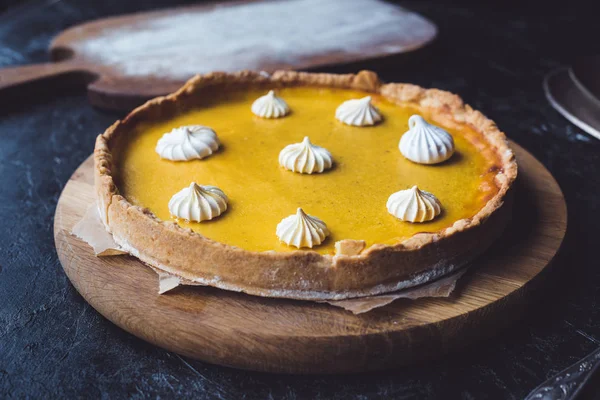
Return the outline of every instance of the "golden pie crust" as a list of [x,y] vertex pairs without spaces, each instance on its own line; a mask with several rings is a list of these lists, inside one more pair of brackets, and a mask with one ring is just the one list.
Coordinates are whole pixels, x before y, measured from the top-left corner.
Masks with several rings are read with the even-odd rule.
[[[180,277],[185,281],[261,296],[313,300],[334,300],[380,294],[418,285],[433,280],[465,265],[483,252],[499,237],[510,218],[512,205],[512,185],[517,175],[517,164],[505,136],[491,120],[464,103],[458,96],[436,89],[426,89],[410,84],[382,84],[375,73],[368,71],[344,75],[287,71],[277,71],[271,75],[248,71],[236,73],[213,73],[197,76],[189,81],[177,93],[151,100],[111,126],[97,138],[94,152],[95,170],[95,187],[101,219],[118,244],[129,253],[155,268]],[[435,233],[420,233],[394,245],[376,244],[366,248],[364,241],[344,240],[337,242],[335,255],[321,254],[313,251],[273,252],[253,252],[212,240],[170,221],[159,220],[149,210],[133,205],[121,195],[115,183],[116,171],[112,161],[114,146],[118,146],[118,138],[131,132],[139,123],[169,119],[197,105],[202,97],[233,88],[284,87],[291,86],[327,87],[359,90],[379,94],[396,104],[417,106],[435,114],[437,121],[453,124],[466,124],[481,133],[501,165],[494,179],[499,191],[471,218],[458,220],[450,227]]]

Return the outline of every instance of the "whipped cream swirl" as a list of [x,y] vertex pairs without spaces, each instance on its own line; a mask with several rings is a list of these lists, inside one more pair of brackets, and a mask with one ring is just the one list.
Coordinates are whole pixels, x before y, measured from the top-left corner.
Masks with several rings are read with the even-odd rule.
[[194,159],[201,159],[209,156],[219,148],[220,144],[216,133],[209,127],[198,125],[190,125],[173,129],[172,131],[163,135],[158,141],[155,150],[161,158],[176,161],[186,161]]
[[300,208],[298,208],[296,214],[291,215],[281,220],[276,229],[276,234],[280,240],[288,245],[299,248],[306,247],[311,248],[321,244],[330,233],[325,223],[318,218],[307,214]]
[[404,157],[416,163],[423,164],[436,164],[448,160],[453,154],[455,149],[453,139],[451,135],[443,129],[429,123],[419,115],[414,115],[409,118],[409,129],[401,138],[399,144],[399,148]]
[[283,117],[289,113],[290,109],[286,102],[281,98],[275,94],[274,90],[270,90],[266,95],[260,97],[254,101],[251,107],[252,112],[259,117],[271,119],[272,118],[279,118]]
[[288,170],[305,174],[320,173],[331,168],[333,164],[333,159],[331,153],[324,148],[311,143],[308,137],[304,137],[302,142],[286,146],[279,154],[279,164]]
[[194,221],[199,222],[216,218],[227,210],[228,199],[222,190],[214,186],[202,186],[192,182],[189,187],[184,188],[173,196],[169,202],[168,207],[172,216],[190,221]]
[[349,100],[341,104],[336,110],[335,117],[344,124],[355,126],[368,126],[373,125],[382,120],[382,117],[379,111],[371,102],[371,96],[366,96],[365,98]]
[[392,194],[387,201],[387,209],[390,214],[404,221],[413,222],[424,222],[432,220],[441,213],[441,205],[438,199],[432,194],[420,189],[415,185],[411,189],[402,190]]

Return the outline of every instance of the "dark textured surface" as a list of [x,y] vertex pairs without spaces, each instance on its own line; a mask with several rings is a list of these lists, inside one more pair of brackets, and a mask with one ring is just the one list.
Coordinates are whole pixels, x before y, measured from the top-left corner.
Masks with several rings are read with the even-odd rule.
[[[600,271],[596,254],[598,244],[600,144],[567,122],[546,103],[540,85],[545,73],[578,55],[600,52],[599,27],[593,13],[570,8],[533,9],[484,8],[478,4],[452,5],[417,2],[406,4],[434,20],[440,26],[440,40],[421,54],[329,70],[348,71],[364,67],[378,71],[384,80],[409,82],[451,90],[495,120],[507,135],[531,151],[551,170],[565,193],[569,208],[569,239],[555,272],[560,283],[550,283],[522,321],[493,339],[468,345],[460,355],[449,355],[436,362],[374,374],[351,376],[284,376],[233,370],[185,359],[145,343],[114,326],[88,306],[69,283],[58,262],[52,238],[52,221],[57,199],[71,172],[92,152],[94,137],[119,116],[91,109],[80,89],[61,88],[52,94],[40,89],[32,96],[11,95],[0,98],[0,398],[71,398],[75,397],[144,398],[187,396],[203,399],[280,398],[290,399],[407,398],[519,399],[545,379],[584,356],[598,345],[592,338],[600,338]],[[96,17],[166,5],[170,1],[70,1],[55,2],[44,7],[27,6],[0,16],[0,66],[44,61],[51,36],[72,24]],[[591,397],[598,387],[587,390]]]

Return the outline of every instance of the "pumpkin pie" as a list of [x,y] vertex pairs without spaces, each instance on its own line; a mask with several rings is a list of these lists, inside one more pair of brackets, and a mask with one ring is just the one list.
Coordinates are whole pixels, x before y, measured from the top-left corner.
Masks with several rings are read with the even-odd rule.
[[372,71],[344,75],[280,71],[271,74],[246,71],[235,73],[212,73],[195,77],[175,93],[148,101],[98,136],[95,148],[95,187],[101,220],[122,248],[150,266],[192,282],[260,296],[315,300],[333,300],[380,294],[425,283],[459,269],[483,253],[500,235],[511,216],[512,186],[518,172],[515,158],[504,135],[493,122],[451,93],[408,84],[382,83]]

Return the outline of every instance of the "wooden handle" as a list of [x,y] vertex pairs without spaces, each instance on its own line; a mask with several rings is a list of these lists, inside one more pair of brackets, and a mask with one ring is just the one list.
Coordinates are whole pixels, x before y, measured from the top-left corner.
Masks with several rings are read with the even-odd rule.
[[0,69],[0,90],[11,88],[24,84],[40,80],[70,75],[76,73],[84,73],[87,71],[75,63],[64,61],[66,62],[46,63],[6,68]]

